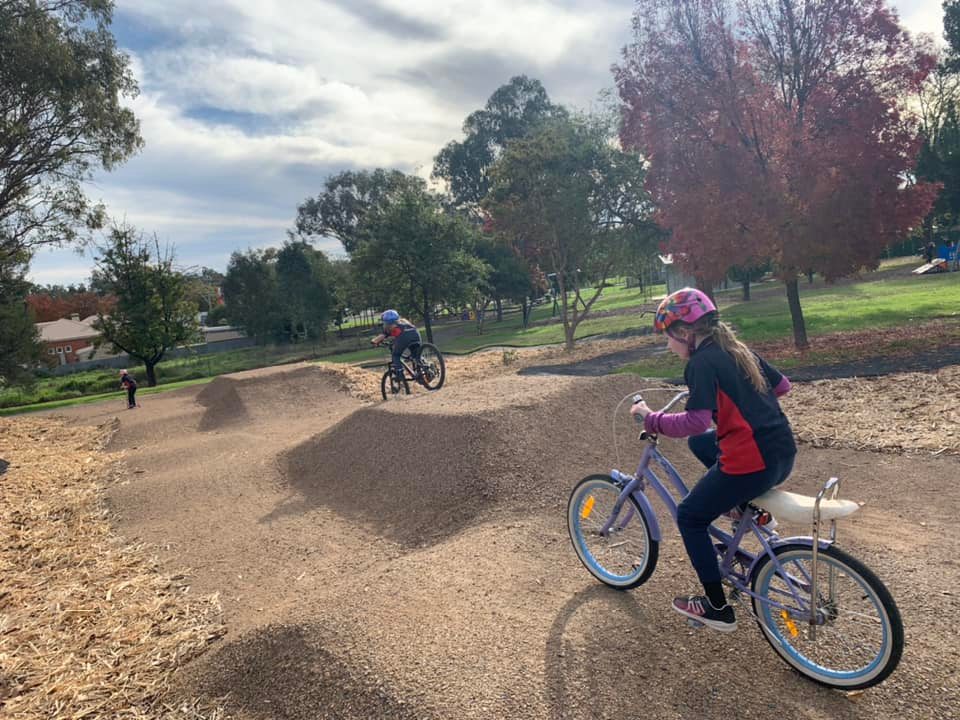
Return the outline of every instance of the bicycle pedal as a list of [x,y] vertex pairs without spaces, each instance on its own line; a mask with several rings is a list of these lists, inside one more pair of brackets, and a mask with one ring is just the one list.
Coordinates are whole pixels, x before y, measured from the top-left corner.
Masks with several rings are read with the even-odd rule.
[[689,618],[686,620],[688,627],[695,629],[700,629],[706,626],[703,623],[698,621],[691,618]]

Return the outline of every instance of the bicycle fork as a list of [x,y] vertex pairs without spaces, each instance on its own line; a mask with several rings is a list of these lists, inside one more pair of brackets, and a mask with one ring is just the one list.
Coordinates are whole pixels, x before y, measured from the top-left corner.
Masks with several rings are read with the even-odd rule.
[[[657,543],[662,539],[659,526],[656,516],[650,503],[643,491],[645,486],[642,477],[636,477],[612,470],[610,475],[617,485],[622,488],[608,519],[600,530],[600,534],[604,537],[608,537],[615,524],[619,530],[626,526],[633,517],[635,510],[634,506],[628,502],[628,498],[633,496],[640,506],[643,517],[650,531],[651,539]],[[623,509],[624,504],[627,504],[627,513],[621,522],[617,522]]]

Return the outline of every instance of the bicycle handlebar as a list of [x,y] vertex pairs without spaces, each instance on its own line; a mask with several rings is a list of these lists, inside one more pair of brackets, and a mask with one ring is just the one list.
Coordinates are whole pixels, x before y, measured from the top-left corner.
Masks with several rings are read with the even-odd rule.
[[[689,391],[685,390],[675,395],[659,412],[667,412],[675,405],[689,396]],[[633,405],[643,401],[642,394],[638,393],[633,396]],[[644,422],[644,418],[639,415],[634,415],[635,422],[641,426]]]

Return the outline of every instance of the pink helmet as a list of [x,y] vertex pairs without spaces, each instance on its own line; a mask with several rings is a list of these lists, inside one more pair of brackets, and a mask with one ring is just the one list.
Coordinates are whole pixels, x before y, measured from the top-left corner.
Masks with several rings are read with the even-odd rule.
[[717,313],[717,308],[707,295],[698,289],[688,287],[676,291],[667,296],[659,305],[654,322],[655,331],[666,333],[675,322],[679,322],[690,325],[710,313]]

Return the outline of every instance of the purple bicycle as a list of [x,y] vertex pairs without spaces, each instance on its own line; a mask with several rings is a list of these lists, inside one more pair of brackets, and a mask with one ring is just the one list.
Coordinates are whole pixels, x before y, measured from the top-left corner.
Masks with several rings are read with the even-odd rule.
[[[729,534],[715,525],[709,527],[731,603],[743,604],[749,597],[752,612],[765,638],[781,657],[804,676],[834,689],[857,690],[879,684],[894,671],[903,653],[904,633],[899,611],[888,589],[868,567],[836,546],[836,521],[860,509],[856,502],[838,499],[839,479],[831,478],[814,498],[774,489],[753,500]],[[573,488],[568,505],[568,528],[575,551],[586,569],[601,582],[621,590],[635,588],[650,578],[657,564],[661,531],[651,503],[644,493],[648,485],[658,494],[676,523],[678,500],[654,470],[662,471],[681,500],[689,492],[676,468],[661,453],[657,437],[642,431],[639,438],[647,443],[635,475],[615,471],[586,477]],[[812,536],[780,537],[771,526],[761,524],[766,517],[762,510],[786,522],[812,523]],[[666,412],[688,395],[682,391],[663,408]],[[829,523],[829,533],[821,538],[823,523]]]

